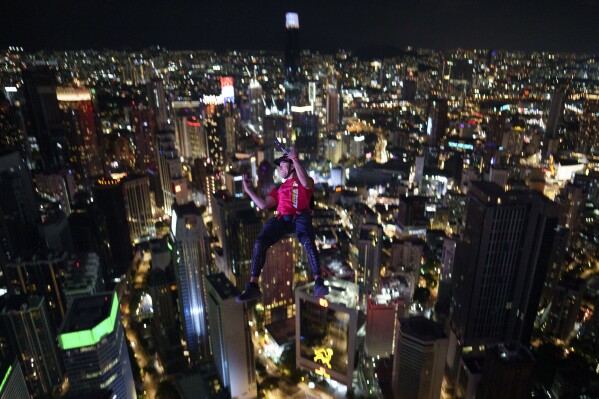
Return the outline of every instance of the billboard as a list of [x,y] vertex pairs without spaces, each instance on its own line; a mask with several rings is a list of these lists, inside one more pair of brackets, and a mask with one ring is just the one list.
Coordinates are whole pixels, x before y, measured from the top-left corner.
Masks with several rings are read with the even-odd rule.
[[234,102],[234,84],[233,77],[227,76],[220,78],[221,88],[221,92],[224,102]]

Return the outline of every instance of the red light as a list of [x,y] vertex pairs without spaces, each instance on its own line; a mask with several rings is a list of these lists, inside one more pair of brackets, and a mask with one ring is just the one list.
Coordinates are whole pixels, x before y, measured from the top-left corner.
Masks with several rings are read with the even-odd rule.
[[199,122],[187,121],[187,125],[193,127],[200,127],[201,125],[201,123]]

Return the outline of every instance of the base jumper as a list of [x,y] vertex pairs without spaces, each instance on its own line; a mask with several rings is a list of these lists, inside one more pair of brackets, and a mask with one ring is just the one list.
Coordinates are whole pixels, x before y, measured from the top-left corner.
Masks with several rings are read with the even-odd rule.
[[237,302],[245,302],[260,298],[262,294],[258,284],[259,278],[266,259],[267,250],[285,235],[293,232],[305,250],[315,283],[314,288],[314,297],[325,297],[329,291],[328,287],[324,284],[318,254],[315,243],[315,236],[310,206],[310,200],[314,190],[314,181],[309,176],[299,160],[295,149],[291,149],[283,156],[275,160],[281,178],[285,180],[279,187],[273,189],[264,199],[253,190],[251,178],[245,175],[242,183],[243,188],[259,209],[267,209],[277,205],[278,214],[267,221],[261,231],[255,243],[251,260],[250,279],[244,290],[237,298]]

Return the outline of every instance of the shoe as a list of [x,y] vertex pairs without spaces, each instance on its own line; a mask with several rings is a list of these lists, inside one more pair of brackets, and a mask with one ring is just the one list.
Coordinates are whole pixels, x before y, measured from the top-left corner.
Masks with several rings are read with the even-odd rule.
[[236,301],[239,302],[246,302],[261,298],[262,294],[258,285],[259,284],[253,283],[247,283],[245,287],[245,289],[240,295],[236,297]]
[[329,288],[324,283],[324,279],[320,278],[319,278],[315,280],[314,291],[314,296],[318,298],[322,298],[329,294]]

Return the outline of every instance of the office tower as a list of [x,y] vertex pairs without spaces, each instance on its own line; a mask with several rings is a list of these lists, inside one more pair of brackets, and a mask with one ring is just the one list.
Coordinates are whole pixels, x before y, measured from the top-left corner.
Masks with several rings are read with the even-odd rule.
[[329,129],[333,129],[341,123],[341,97],[338,91],[335,87],[329,87],[327,91],[326,105],[327,121],[327,125]]
[[427,198],[423,196],[409,196],[407,197],[401,197],[399,201],[399,211],[397,223],[400,230],[403,234],[411,234],[413,230],[417,230],[418,228],[426,225],[427,221],[425,217],[425,209]]
[[452,272],[454,267],[455,255],[457,242],[455,237],[450,238],[446,237],[443,241],[443,246],[441,260],[441,281],[450,281],[452,276]]
[[581,217],[581,211],[586,199],[585,191],[587,191],[585,186],[568,182],[556,200],[560,205],[561,209],[560,214],[560,225],[570,230],[568,240],[569,240],[579,232]]
[[482,375],[485,359],[484,354],[474,355],[475,356],[467,355],[462,355],[460,358],[458,375],[454,393],[454,399],[472,399],[476,398],[477,392]]
[[242,288],[249,279],[252,252],[255,242],[262,227],[262,224],[255,211],[250,204],[250,200],[232,197],[223,190],[213,195],[214,200],[213,219],[215,234],[221,245],[227,270],[221,270],[237,287]]
[[297,262],[294,255],[296,246],[300,245],[294,237],[285,237],[275,244],[268,250],[264,267],[261,276],[260,284],[263,295],[262,300],[264,308],[266,325],[292,317],[294,310],[293,281],[294,283],[294,269]]
[[78,184],[86,183],[89,179],[102,175],[103,171],[102,164],[103,155],[100,149],[93,104],[90,88],[75,88],[57,87],[56,92],[59,108],[62,112],[63,125],[66,133],[69,146],[68,151],[68,164],[73,171]]
[[503,167],[491,165],[489,172],[489,176],[488,181],[494,183],[503,188],[507,187],[509,176],[509,170],[507,167]]
[[189,358],[191,363],[196,363],[210,358],[210,345],[208,333],[208,326],[206,320],[206,300],[205,277],[211,270],[210,239],[198,208],[192,203],[174,206],[171,221],[171,237],[173,244],[173,259],[179,291],[179,310]]
[[358,283],[363,289],[363,293],[374,293],[378,292],[380,281],[380,273],[382,258],[382,244],[383,233],[381,225],[371,224],[364,224],[360,229],[359,238],[357,246],[357,255],[353,260],[354,268],[358,273]]
[[209,117],[201,127],[205,130],[208,146],[208,160],[215,168],[219,169],[224,166],[224,157],[226,146],[225,142],[223,121],[220,116]]
[[59,332],[58,343],[67,376],[69,380],[69,393],[84,396],[100,390],[111,391],[115,399],[135,399],[136,395],[134,382],[127,347],[125,335],[120,319],[119,302],[116,293],[106,292],[97,295],[76,297],[69,307],[68,312]]
[[396,324],[398,306],[388,295],[367,296],[366,328],[365,349],[369,357],[387,357],[392,354],[394,335]]
[[38,208],[28,168],[19,153],[15,152],[0,156],[0,190],[1,194],[0,199],[0,266],[18,256],[27,255],[35,252],[38,246],[36,226],[38,219]]
[[137,170],[143,172],[150,168],[155,167],[157,162],[156,158],[157,154],[156,134],[157,130],[156,122],[153,120],[154,115],[152,110],[148,109],[137,108],[130,111],[130,119],[133,141],[135,149],[135,165]]
[[84,253],[70,259],[67,267],[64,273],[64,278],[63,289],[67,303],[66,308],[71,303],[74,297],[79,296],[87,296],[96,294],[104,291],[104,282],[102,277],[102,273],[99,256],[95,253],[92,252],[88,253]]
[[457,364],[456,354],[463,348],[476,352],[493,343],[513,341],[529,342],[546,274],[556,251],[560,252],[564,250],[554,245],[558,215],[558,206],[538,192],[528,191],[505,191],[495,184],[487,182],[472,182],[469,190],[463,236],[457,247],[452,284],[451,322],[452,332],[448,363],[454,371]]
[[210,331],[214,360],[219,374],[225,387],[229,391],[232,398],[247,399],[257,398],[257,388],[254,353],[247,311],[244,304],[237,303],[235,298],[241,293],[222,272],[207,276],[208,318],[210,323]]
[[263,123],[265,111],[265,103],[263,97],[263,91],[262,87],[259,82],[255,79],[250,79],[250,82],[248,90],[248,98],[250,105],[250,122],[258,133],[261,133],[263,130]]
[[[157,133],[158,151],[158,165],[163,202],[162,208],[165,215],[170,215],[175,203],[184,204],[189,202],[187,186],[187,179],[183,176],[181,159],[179,153],[175,147],[175,132],[168,130],[164,130]],[[155,194],[160,197],[160,192]]]
[[39,255],[25,259],[21,258],[17,258],[14,263],[9,263],[3,268],[4,276],[10,295],[37,295],[45,297],[47,306],[53,321],[56,328],[60,325],[64,317],[66,309],[66,303],[63,288],[63,270],[67,268],[68,258],[66,252],[58,255],[50,254],[45,256]]
[[550,337],[560,341],[567,342],[570,335],[574,330],[586,286],[585,280],[575,278],[571,276],[566,276],[555,285],[549,308],[546,320],[542,328],[543,333]]
[[319,120],[317,115],[310,111],[302,111],[300,112],[292,112],[292,125],[295,135],[295,146],[301,159],[308,162],[313,161],[317,161],[319,148]]
[[201,121],[198,116],[180,111],[179,111],[175,117],[176,146],[179,150],[181,156],[187,159],[192,158],[206,158],[208,154],[207,142],[205,134],[205,129],[201,129]]
[[583,113],[580,117],[580,131],[574,134],[573,143],[573,150],[577,152],[585,153],[587,154],[599,150],[599,125],[597,122],[597,115],[599,112],[599,95],[593,94],[586,94],[583,104]]
[[49,252],[58,253],[66,252],[73,253],[74,247],[70,229],[67,218],[64,212],[60,210],[51,208],[41,213],[41,223],[38,224],[38,232],[40,239],[41,248]]
[[492,399],[524,399],[530,397],[531,390],[534,379],[534,366],[535,360],[528,347],[518,342],[509,343],[494,345],[487,349],[480,385],[475,398]]
[[36,295],[10,295],[2,305],[0,312],[0,337],[17,356],[27,384],[28,390],[34,398],[51,398],[55,387],[62,383],[63,377],[62,364],[59,359],[55,342],[56,330],[47,309],[45,297]]
[[[0,91],[0,153],[6,153],[16,151],[20,153],[22,157],[27,158],[30,150],[27,146],[27,138],[24,130],[25,126],[19,102],[15,103],[10,100],[10,94],[16,94],[5,92],[10,88],[6,87],[3,91]],[[17,91],[16,87],[11,87],[11,90]]]
[[566,84],[561,86],[561,87],[555,90],[551,97],[549,112],[548,112],[545,124],[546,125],[545,132],[545,136],[547,140],[557,138],[558,128],[558,124],[562,117],[564,109],[565,102],[567,98],[566,94],[567,88]]
[[393,397],[399,399],[436,399],[440,397],[443,374],[445,367],[445,357],[447,352],[448,340],[442,325],[420,316],[399,319],[399,328],[396,329],[392,381]]
[[237,142],[238,127],[239,114],[229,111],[222,116],[218,123],[223,125],[224,135],[224,139],[225,137],[223,148],[227,154],[232,155],[238,150]]
[[68,147],[62,129],[60,112],[56,95],[57,80],[56,72],[47,67],[35,67],[22,70],[22,75],[24,84],[26,133],[30,141],[32,156],[37,168],[41,168],[47,171],[56,170],[66,166],[67,157],[65,152]]
[[149,107],[153,112],[158,129],[163,129],[171,124],[171,113],[172,113],[170,100],[168,101],[164,86],[164,82],[159,78],[152,78],[146,85],[147,95]]
[[422,264],[423,255],[426,244],[423,240],[417,237],[408,237],[398,241],[394,241],[391,247],[391,265],[396,271],[413,270],[419,270]]
[[285,80],[284,84],[286,101],[287,107],[300,105],[302,93],[302,75],[300,55],[299,32],[299,18],[297,13],[289,12],[286,15],[286,31],[285,54],[284,62]]
[[430,146],[437,146],[445,137],[446,131],[449,126],[448,111],[449,113],[448,101],[444,99],[434,99],[430,100],[428,113],[427,128],[427,144]]
[[310,370],[325,378],[334,380],[346,386],[347,392],[351,392],[356,352],[358,305],[358,285],[342,280],[328,279],[330,291],[326,298],[314,298],[313,293],[314,282],[299,287],[295,290],[296,312],[295,326],[296,362],[297,366]]
[[156,348],[160,357],[161,361],[167,372],[180,369],[182,352],[180,335],[176,321],[176,303],[171,287],[172,283],[169,281],[169,277],[165,271],[157,268],[152,268],[148,277],[148,293],[152,299],[153,314],[152,323],[152,332],[153,336],[156,341]]
[[155,235],[155,226],[153,218],[152,202],[150,197],[149,180],[148,176],[138,175],[132,175],[121,180],[120,182],[127,218],[129,228],[130,240],[134,244],[147,240]]
[[29,399],[30,395],[27,386],[20,364],[18,362],[16,357],[11,356],[0,360],[0,399]]
[[74,180],[72,179],[72,175],[68,174],[64,175],[51,173],[39,173],[34,176],[35,185],[39,191],[57,200],[60,205],[60,209],[68,216],[71,212],[71,194],[74,194],[75,188]]

